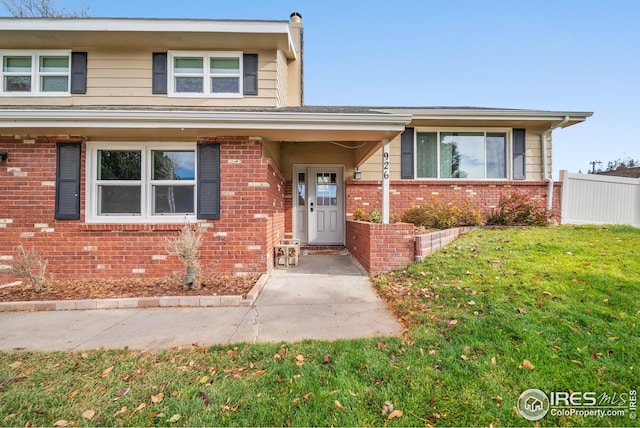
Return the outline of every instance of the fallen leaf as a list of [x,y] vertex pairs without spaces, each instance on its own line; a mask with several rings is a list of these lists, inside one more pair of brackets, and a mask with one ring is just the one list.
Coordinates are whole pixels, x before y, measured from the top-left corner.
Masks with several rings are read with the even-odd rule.
[[385,416],[388,412],[392,412],[394,410],[393,405],[390,401],[385,401],[382,408],[382,416]]
[[524,359],[522,365],[529,370],[534,370],[535,366],[527,359]]
[[304,400],[306,401],[310,400],[309,399],[313,393],[310,392],[304,395]]
[[161,403],[164,399],[164,392],[159,392],[159,393],[151,395],[151,399],[152,403],[157,404]]
[[86,352],[82,352],[81,354],[81,358],[84,359],[88,359],[88,354]]
[[116,401],[127,394],[128,394],[131,389],[130,387],[125,388],[127,389],[123,389],[119,390],[116,394],[116,397],[113,398],[113,401]]
[[516,310],[521,314],[525,314],[527,311],[523,308],[520,307]]
[[112,366],[106,369],[102,372],[101,377],[103,378],[107,376],[113,371],[114,367],[115,366]]
[[326,364],[327,363],[329,363],[329,355],[327,354],[325,354],[323,358],[323,362]]
[[199,394],[203,401],[206,407],[207,405],[207,408],[210,404],[210,398],[205,392],[201,391],[200,390]]
[[146,403],[141,403],[133,412],[133,414],[135,414],[139,412],[145,408],[146,407]]
[[354,392],[350,391],[349,390],[349,394],[354,397],[358,397],[358,394]]
[[437,351],[435,349],[431,349],[430,351],[429,349],[429,355],[435,355]]
[[266,370],[259,370],[254,372],[253,371],[252,376],[256,377],[260,376],[268,371]]
[[66,420],[59,420],[55,422],[53,426],[56,427],[65,427],[70,425],[70,422]]
[[387,419],[390,420],[395,418],[399,418],[403,416],[403,412],[400,410],[393,410],[389,415]]
[[345,409],[345,407],[339,402],[341,401],[335,400],[334,403],[337,408],[341,409]]
[[102,385],[100,386],[99,386],[96,392],[98,393],[96,394],[102,394],[107,388],[107,386],[106,385]]
[[377,346],[379,350],[380,349],[386,349],[387,346],[382,342],[378,342]]
[[81,414],[84,419],[91,419],[95,416],[96,412],[95,410],[87,410]]
[[302,355],[297,355],[296,358],[296,365],[300,366],[304,365],[304,356]]
[[493,365],[497,365],[497,361],[495,357],[493,357],[491,358],[491,362]]
[[461,359],[465,361],[467,361],[469,358],[465,355],[464,354],[460,356]]
[[22,362],[21,361],[17,361],[13,363],[8,367],[12,368],[16,368],[22,365]]
[[115,412],[113,416],[115,417],[126,412],[127,410],[127,406],[123,406],[121,409],[116,412]]
[[618,340],[620,338],[618,337],[609,337],[608,340],[613,342],[614,341]]
[[179,414],[173,414],[167,421],[167,422],[172,423],[178,422],[181,418],[181,415]]
[[452,325],[456,325],[457,324],[457,320],[453,319],[449,319],[451,320],[447,320],[446,322],[448,326]]
[[209,376],[203,376],[199,379],[199,383],[204,384],[206,384],[209,380]]

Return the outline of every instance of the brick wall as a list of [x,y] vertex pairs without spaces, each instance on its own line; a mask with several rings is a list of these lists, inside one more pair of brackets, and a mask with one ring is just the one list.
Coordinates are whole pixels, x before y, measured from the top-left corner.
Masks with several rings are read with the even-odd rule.
[[410,265],[414,260],[414,225],[404,223],[384,224],[347,220],[346,225],[346,240],[347,248],[351,253],[366,270],[373,275],[398,269]]
[[458,227],[449,229],[420,234],[415,236],[415,261],[422,261],[427,256],[443,248],[447,244],[453,241],[461,234],[463,234],[475,229],[475,227]]
[[[429,181],[417,180],[395,180],[390,183],[390,212],[400,217],[411,207],[424,204],[434,197],[439,197],[443,200],[461,202],[468,200],[485,215],[490,213],[497,205],[502,194],[510,195],[515,190],[530,195],[532,200],[544,201],[546,206],[548,183],[543,181],[482,181],[448,180]],[[357,208],[363,208],[367,213],[376,208],[381,209],[382,189],[380,181],[358,181],[352,180],[347,182],[346,193],[346,208],[347,218],[351,217]],[[555,218],[560,219],[560,193],[561,183],[557,182],[554,186],[553,203],[553,214]]]
[[[81,220],[54,220],[55,176],[55,144],[59,141],[83,141],[81,137],[52,137],[16,138],[12,136],[1,136],[0,147],[9,151],[9,160],[0,164],[0,236],[0,266],[7,266],[16,255],[15,247],[20,244],[29,249],[33,248],[49,261],[49,270],[58,279],[75,277],[86,278],[116,278],[141,276],[163,277],[182,272],[182,268],[175,257],[168,256],[163,244],[165,238],[178,233],[181,225],[159,224],[122,225],[110,224],[84,224],[85,193],[85,145],[82,149]],[[282,192],[284,181],[278,169],[268,159],[262,158],[261,139],[246,137],[218,137],[214,140],[221,144],[221,220],[199,222],[203,232],[201,259],[204,274],[257,274],[269,271],[273,265],[273,242],[284,236],[284,203]],[[0,283],[12,279],[0,268]]]

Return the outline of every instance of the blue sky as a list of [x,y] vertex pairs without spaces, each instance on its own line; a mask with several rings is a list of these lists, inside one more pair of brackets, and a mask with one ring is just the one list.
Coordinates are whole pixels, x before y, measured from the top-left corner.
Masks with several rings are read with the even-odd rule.
[[[270,0],[183,0],[177,3],[155,0],[57,0],[56,5],[74,11],[86,6],[90,17],[134,17],[287,20],[292,10],[302,13],[305,38],[305,103],[311,105],[469,106],[572,111],[593,111],[595,115],[583,123],[554,133],[554,177],[562,168],[573,172],[589,170],[591,160],[607,161],[629,157],[640,160],[640,138],[636,135],[640,101],[640,1],[636,0],[500,0],[439,0],[340,0]],[[0,5],[0,15],[8,15]]]

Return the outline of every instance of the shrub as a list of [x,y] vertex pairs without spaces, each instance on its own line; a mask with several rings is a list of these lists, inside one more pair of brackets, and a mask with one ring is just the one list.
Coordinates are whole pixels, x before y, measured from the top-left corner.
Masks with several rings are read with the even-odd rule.
[[550,222],[551,214],[541,202],[532,201],[528,195],[515,191],[509,195],[501,195],[497,209],[493,210],[487,219],[487,225],[518,226],[547,226]]
[[42,258],[42,257],[35,249],[27,250],[20,244],[17,248],[18,256],[11,266],[10,273],[18,277],[22,277],[28,279],[32,285],[33,289],[38,294],[50,278],[49,277],[46,272],[48,264],[48,260]]
[[202,243],[202,232],[197,225],[184,224],[178,235],[165,239],[164,245],[168,253],[177,257],[181,263],[185,266],[186,272],[183,281],[183,288],[186,290],[199,288],[200,263],[199,256],[199,250]]
[[463,203],[446,203],[439,198],[434,198],[429,203],[409,209],[402,218],[403,222],[411,223],[417,227],[421,227],[437,229],[445,229],[462,226],[479,226],[483,224],[482,217],[479,211],[476,209],[467,201]]

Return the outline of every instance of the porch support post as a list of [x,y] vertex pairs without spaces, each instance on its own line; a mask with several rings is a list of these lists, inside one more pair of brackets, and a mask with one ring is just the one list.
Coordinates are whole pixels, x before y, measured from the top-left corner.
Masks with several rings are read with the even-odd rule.
[[383,145],[382,168],[382,224],[389,224],[390,218],[390,200],[389,196],[390,188],[390,161],[389,148],[390,146],[388,138],[382,141]]

